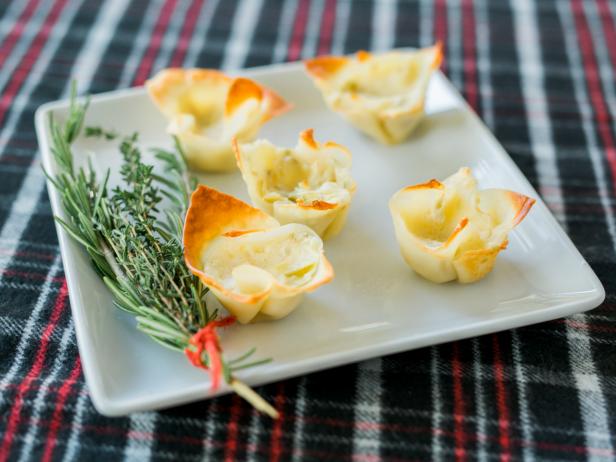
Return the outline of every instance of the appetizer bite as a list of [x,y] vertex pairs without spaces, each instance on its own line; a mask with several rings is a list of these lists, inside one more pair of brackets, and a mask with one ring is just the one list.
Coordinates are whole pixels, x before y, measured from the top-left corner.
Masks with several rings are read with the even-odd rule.
[[330,281],[333,277],[333,268],[324,255],[322,239],[308,227],[300,224],[281,225],[272,217],[231,196],[205,186],[200,185],[192,195],[184,227],[184,255],[188,267],[215,295],[226,309],[242,323],[286,317],[300,302],[304,294]]
[[405,140],[419,123],[424,113],[424,102],[429,80],[434,70],[438,68],[442,59],[441,46],[437,45],[415,51],[393,51],[376,55],[361,50],[354,57],[340,56],[323,56],[305,61],[306,69],[321,92],[328,106],[365,133],[384,144],[396,144]]
[[173,68],[163,70],[147,81],[145,85],[152,100],[169,121],[168,132],[178,137],[190,167],[202,171],[227,171],[236,168],[231,142],[234,137],[241,141],[250,141],[256,136],[261,126],[270,119],[288,110],[291,106],[272,91],[246,78],[232,78],[218,71],[206,69],[184,69]]
[[233,144],[237,161],[253,204],[274,217],[281,223],[300,223],[308,226],[324,239],[334,236],[341,230],[345,222],[351,200],[357,186],[351,176],[351,153],[344,147],[333,142],[319,143],[313,139],[313,129],[300,133],[297,145],[294,149],[280,148],[265,140],[258,140],[249,144],[239,144],[235,139]]
[[441,182],[433,179],[426,183],[405,187],[393,195],[389,203],[397,238],[403,257],[412,269],[427,279],[439,283],[455,280],[464,283],[474,282],[486,276],[493,268],[497,254],[508,245],[507,235],[527,214],[536,200],[518,193],[501,189],[488,189],[479,191],[470,168],[461,168],[458,172]]

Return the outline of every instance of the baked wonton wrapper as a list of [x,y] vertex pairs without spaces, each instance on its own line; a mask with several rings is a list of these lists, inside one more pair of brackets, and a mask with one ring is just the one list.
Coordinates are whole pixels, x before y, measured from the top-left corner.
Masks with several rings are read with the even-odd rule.
[[300,134],[297,146],[293,149],[278,148],[266,140],[259,140],[249,144],[240,144],[234,141],[234,145],[237,161],[253,204],[275,218],[281,223],[300,223],[309,226],[323,238],[333,237],[340,231],[345,222],[352,196],[357,186],[351,176],[351,154],[347,149],[333,142],[319,143],[313,139],[313,130],[309,129]]
[[276,220],[263,212],[231,196],[205,186],[200,185],[192,195],[184,226],[184,253],[186,262],[191,271],[215,294],[225,308],[242,323],[260,320],[279,319],[289,314],[300,302],[304,293],[311,291],[333,279],[333,268],[323,254],[323,242],[316,233],[306,226],[299,224],[280,225]]
[[421,184],[404,188],[393,195],[389,204],[394,223],[396,236],[404,259],[417,273],[434,282],[441,283],[453,280],[468,283],[482,279],[493,267],[497,254],[508,245],[507,235],[527,214],[536,200],[515,192],[499,189],[478,190],[476,181],[469,168],[461,168],[458,172],[441,182],[434,180]]
[[305,61],[305,66],[330,108],[341,115],[362,131],[384,144],[398,144],[408,137],[423,117],[425,96],[430,78],[434,70],[438,68],[442,59],[441,45],[437,45],[415,51],[393,51],[375,55],[364,51],[359,52],[353,56],[322,56]]
[[270,90],[246,78],[232,78],[218,71],[206,69],[188,69],[170,68],[159,72],[145,84],[151,98],[169,121],[168,131],[179,139],[191,168],[203,171],[227,171],[236,168],[231,142],[234,137],[241,141],[250,141],[256,136],[261,126],[271,118],[287,110],[291,107],[280,97]]

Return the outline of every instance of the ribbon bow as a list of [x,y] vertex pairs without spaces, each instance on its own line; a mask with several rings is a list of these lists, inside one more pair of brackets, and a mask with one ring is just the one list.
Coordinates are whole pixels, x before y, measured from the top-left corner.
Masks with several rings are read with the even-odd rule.
[[[212,381],[211,391],[218,390],[222,369],[222,363],[220,357],[220,348],[218,335],[215,329],[221,327],[227,327],[235,322],[235,317],[229,316],[219,320],[215,320],[210,322],[193,335],[189,340],[189,345],[184,351],[186,355],[193,365],[193,366],[201,368],[209,371]],[[204,363],[202,357],[203,350],[207,352],[209,360],[209,366]]]

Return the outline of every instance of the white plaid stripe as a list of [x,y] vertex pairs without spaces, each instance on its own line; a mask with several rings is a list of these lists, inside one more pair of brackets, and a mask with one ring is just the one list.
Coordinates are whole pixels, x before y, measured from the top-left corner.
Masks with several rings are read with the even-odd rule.
[[58,244],[35,242],[30,241],[24,238],[17,238],[13,236],[9,237],[0,238],[0,243],[6,246],[11,246],[19,244],[23,246],[26,246],[38,249],[49,250],[55,254],[58,250],[59,247]]
[[50,266],[49,263],[43,263],[35,261],[23,260],[18,259],[18,255],[0,255],[0,261],[7,260],[2,264],[9,265],[9,263],[11,267],[18,268],[42,270],[46,272]]
[[356,424],[353,435],[353,452],[356,454],[361,454],[373,457],[379,458],[381,441],[379,427],[367,428],[358,424],[373,422],[377,423],[381,422],[381,397],[383,392],[382,385],[382,358],[376,358],[371,360],[363,362],[358,365],[358,375],[356,381],[356,395],[355,402],[357,403],[355,415],[355,420]]
[[321,24],[321,20],[324,7],[324,0],[311,0],[308,15],[301,56],[303,58],[311,57],[316,55],[319,39],[319,32]]
[[521,449],[525,460],[531,461],[535,460],[535,455],[533,451],[533,428],[530,417],[530,413],[528,409],[528,399],[527,380],[522,355],[520,337],[517,330],[511,331],[511,337],[513,341],[513,364],[518,394],[518,401],[520,408],[520,424],[524,441],[529,442]]
[[477,62],[479,94],[481,99],[482,119],[491,130],[494,126],[494,116],[492,99],[493,97],[493,92],[491,80],[490,45],[490,33],[487,0],[474,0],[474,12],[476,19],[476,40]]
[[88,396],[83,387],[79,396],[75,407],[74,414],[71,424],[71,428],[70,435],[68,439],[67,448],[63,458],[63,462],[72,462],[76,457],[79,447],[80,441],[79,441],[84,419],[84,415],[87,407],[88,409],[91,405]]
[[173,52],[174,52],[184,24],[186,13],[190,6],[190,2],[184,1],[179,1],[175,6],[168,24],[161,41],[159,50],[150,73],[152,75],[164,68],[169,66]]
[[[18,282],[6,281],[0,281],[0,287],[7,288],[25,290],[36,292],[40,292],[40,285],[36,284],[31,284]],[[49,293],[55,293],[59,290],[56,288],[52,288]],[[0,402],[1,404],[1,399]]]
[[152,455],[152,446],[155,440],[148,435],[154,435],[155,425],[156,425],[157,413],[153,412],[138,412],[130,415],[130,426],[127,437],[127,443],[124,449],[124,461],[145,461],[150,459]]
[[[27,327],[29,319],[15,319],[10,316],[0,316],[0,331],[3,337],[21,337]],[[62,334],[58,331],[55,330],[50,333],[50,340],[54,343],[61,343]],[[45,324],[42,322],[37,322],[32,327],[33,331],[38,332],[42,332],[45,328]],[[69,346],[77,346],[74,337],[69,340]],[[37,291],[41,291],[41,286],[35,286]],[[58,291],[50,290],[49,294],[55,293]]]
[[304,448],[304,421],[306,410],[306,401],[307,396],[306,385],[307,381],[306,377],[302,377],[299,383],[296,399],[295,414],[296,422],[296,426],[293,438],[293,462],[297,462],[301,461]]
[[350,21],[350,2],[347,0],[341,0],[336,3],[336,19],[333,33],[331,51],[332,54],[343,54],[345,51],[344,46],[349,29]]
[[391,49],[394,43],[395,33],[395,22],[397,11],[397,4],[396,0],[379,0],[375,2],[375,9],[373,17],[372,30],[372,44],[371,48],[376,51],[385,51]]
[[434,42],[434,6],[433,2],[422,1],[419,5],[419,46],[424,47],[431,46]]
[[[28,169],[20,189],[13,203],[9,214],[0,231],[0,239],[16,236],[21,236],[29,222],[35,209],[39,202],[44,185],[44,175],[39,164],[33,164]],[[17,244],[13,247],[9,248],[0,261],[0,284],[4,279],[4,275],[6,270],[13,260],[18,247]],[[20,115],[23,108],[20,108]]]
[[97,19],[78,57],[71,74],[77,85],[78,93],[84,93],[90,88],[104,52],[108,46],[112,37],[118,26],[120,20],[125,13],[129,3],[128,0],[109,0],[104,3]]
[[481,371],[482,361],[480,346],[480,341],[476,338],[472,339],[473,363],[473,369],[475,386],[474,388],[476,404],[476,424],[477,446],[477,457],[480,462],[487,462],[486,442],[485,437],[486,433],[486,415],[484,393],[484,382]]
[[[440,429],[443,416],[443,410],[440,377],[440,355],[438,346],[432,346],[430,350],[431,363],[430,368],[430,374],[432,382],[431,392],[432,398],[431,425],[433,429]],[[435,430],[432,435],[431,450],[431,457],[433,461],[438,461],[443,460],[443,454],[444,450],[442,442],[441,433]]]
[[517,401],[519,408],[521,431],[524,441],[528,443],[523,446],[522,451],[525,460],[530,461],[535,461],[533,449],[533,430],[529,410],[528,401],[527,378],[524,368],[523,358],[521,352],[521,344],[518,331],[513,329],[512,334],[513,363],[515,380],[517,388]]
[[203,437],[203,453],[201,459],[204,460],[212,460],[211,458],[212,450],[214,446],[213,441],[216,428],[217,424],[216,420],[217,410],[217,400],[215,399],[209,402],[207,406],[207,414],[205,422],[205,433]]
[[285,0],[284,3],[279,24],[277,39],[274,48],[273,62],[275,63],[282,62],[286,60],[289,43],[291,39],[295,19],[295,15],[298,5],[298,0]]
[[[611,434],[606,411],[606,402],[601,382],[596,370],[591,344],[586,329],[576,329],[567,325],[568,344],[570,355],[570,364],[577,387],[586,438],[588,447],[605,450],[607,454],[613,454],[613,447],[609,438],[604,437]],[[595,462],[610,460],[615,460],[613,455],[611,456],[596,454],[589,454],[589,460]],[[585,315],[577,315],[572,318],[585,322]],[[601,437],[594,436],[601,435]]]
[[561,190],[555,149],[551,131],[551,124],[548,112],[544,87],[544,76],[541,61],[541,44],[538,33],[535,7],[531,0],[511,0],[511,6],[514,22],[515,35],[520,66],[520,73],[522,81],[522,91],[525,101],[526,114],[530,139],[536,162],[536,167],[539,178],[539,189],[543,198],[551,207],[552,211],[562,226],[566,228],[563,199]]
[[241,0],[237,8],[235,13],[230,37],[226,46],[224,58],[221,67],[226,70],[236,70],[242,68],[245,62],[259,17],[259,13],[263,5],[263,0]]
[[159,12],[161,5],[160,3],[153,1],[148,6],[144,14],[144,18],[139,31],[134,39],[130,53],[126,58],[121,77],[117,88],[123,88],[131,85],[142,58],[149,44],[150,40]]
[[206,0],[204,5],[202,6],[200,14],[196,24],[195,32],[191,38],[186,56],[184,62],[184,66],[188,68],[195,67],[197,64],[198,56],[204,45],[214,14],[220,0]]
[[249,427],[248,432],[248,442],[246,454],[246,461],[251,462],[258,460],[258,453],[256,449],[263,430],[262,416],[259,412],[252,408],[251,418]]
[[463,89],[463,49],[462,45],[463,41],[462,28],[461,5],[460,0],[446,0],[447,6],[447,63],[448,75],[453,84],[459,89]]

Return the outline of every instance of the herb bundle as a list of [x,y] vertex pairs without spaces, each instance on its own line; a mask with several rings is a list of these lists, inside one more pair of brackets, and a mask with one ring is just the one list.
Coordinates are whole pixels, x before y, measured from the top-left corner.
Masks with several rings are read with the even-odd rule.
[[[154,150],[155,155],[165,168],[165,176],[155,174],[153,166],[143,163],[137,134],[124,137],[99,127],[85,127],[85,135],[113,140],[119,138],[123,162],[120,172],[124,184],[111,190],[108,185],[110,172],[100,181],[92,166],[75,168],[72,145],[82,132],[88,103],[77,103],[73,86],[68,117],[62,125],[50,116],[51,148],[58,168],[56,174],[47,176],[59,193],[68,219],[56,218],[66,231],[85,248],[91,259],[94,267],[114,296],[114,305],[136,316],[137,328],[165,347],[184,352],[193,365],[209,370],[212,377],[212,388],[216,389],[221,376],[240,395],[258,409],[276,418],[277,412],[257,394],[233,375],[235,371],[269,361],[253,361],[254,348],[237,358],[227,361],[221,353],[216,329],[231,324],[234,318],[221,318],[217,310],[208,308],[205,298],[208,289],[185,266],[182,245],[183,219],[196,181],[189,177],[181,148],[176,139],[174,152],[161,149]],[[157,208],[164,196],[173,204],[161,213]]]

